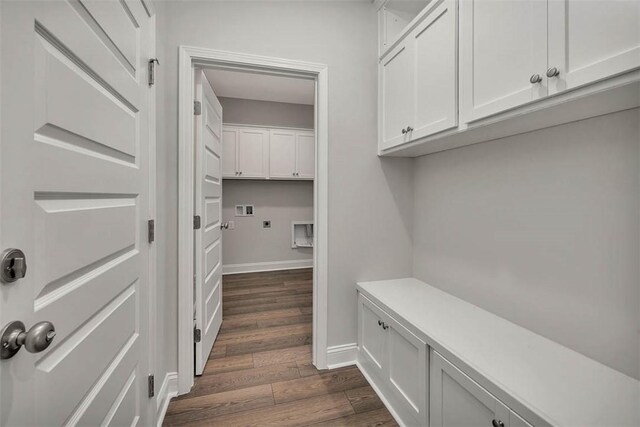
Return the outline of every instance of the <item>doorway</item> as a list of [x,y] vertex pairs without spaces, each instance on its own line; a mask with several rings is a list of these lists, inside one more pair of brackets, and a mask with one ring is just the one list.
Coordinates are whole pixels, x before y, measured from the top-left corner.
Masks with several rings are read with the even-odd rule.
[[[196,186],[194,180],[198,167],[194,138],[197,132],[193,115],[197,76],[201,69],[250,73],[261,78],[277,76],[298,79],[312,84],[314,101],[313,120],[313,130],[310,135],[298,135],[302,154],[310,146],[304,144],[305,136],[313,142],[313,173],[301,162],[302,167],[292,170],[291,180],[302,179],[307,175],[313,183],[313,221],[292,221],[291,232],[292,245],[306,244],[313,246],[312,266],[313,296],[312,359],[315,366],[320,369],[326,368],[327,346],[327,152],[328,145],[327,94],[327,68],[323,65],[197,48],[180,47],[179,127],[180,147],[179,170],[179,198],[181,208],[179,214],[179,231],[178,360],[178,384],[179,394],[188,392],[193,384],[194,371],[197,365],[197,348],[194,344],[194,334],[194,298],[199,291],[194,286],[194,279],[198,274],[196,238],[193,231],[198,202],[195,195]],[[240,173],[248,171],[247,178],[261,178],[260,163],[250,156],[239,169],[236,158],[234,176],[242,180]],[[264,136],[265,129],[258,130],[254,129],[253,134],[245,139],[246,144],[260,144],[260,134]],[[239,205],[243,215],[254,215],[255,206],[249,203]],[[230,165],[222,159],[220,177],[231,172]],[[226,231],[230,225],[220,217],[219,226]],[[285,145],[287,135],[276,136]],[[257,269],[270,269],[260,265]]]

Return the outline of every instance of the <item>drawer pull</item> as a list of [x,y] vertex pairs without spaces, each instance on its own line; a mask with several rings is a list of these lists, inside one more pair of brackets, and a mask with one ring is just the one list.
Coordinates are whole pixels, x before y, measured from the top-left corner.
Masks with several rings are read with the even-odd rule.
[[493,419],[492,422],[493,427],[504,427],[504,423],[503,422],[499,420]]

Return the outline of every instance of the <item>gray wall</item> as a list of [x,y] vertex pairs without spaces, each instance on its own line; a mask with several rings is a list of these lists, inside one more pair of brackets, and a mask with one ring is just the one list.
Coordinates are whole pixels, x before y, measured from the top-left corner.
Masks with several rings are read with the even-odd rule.
[[634,377],[640,378],[640,224],[640,139],[638,110],[632,110],[419,158],[415,165],[414,273],[416,277]]
[[[291,248],[291,221],[313,221],[313,181],[277,181],[223,180],[223,219],[235,221],[235,229],[223,231],[223,265],[292,260],[312,259],[313,253],[311,248]],[[255,216],[235,217],[235,204],[253,204]],[[270,220],[272,224],[271,228],[266,229],[262,227],[262,220]]]
[[223,120],[225,123],[258,125],[276,127],[286,127],[314,129],[314,106],[288,103],[263,101],[220,97],[219,100],[223,108]]
[[162,190],[157,202],[165,215],[158,221],[158,235],[165,235],[158,270],[159,290],[165,294],[158,299],[165,305],[157,307],[162,316],[159,330],[165,334],[164,369],[169,372],[177,369],[177,305],[177,167],[178,155],[177,132],[177,68],[178,48],[181,44],[328,64],[329,74],[329,274],[329,311],[328,342],[330,346],[356,342],[355,281],[406,276],[411,275],[412,178],[411,159],[380,159],[376,156],[377,120],[377,22],[374,8],[368,0],[358,1],[225,1],[157,2],[160,28],[159,41],[165,50],[158,54],[163,72],[158,84],[165,86],[165,112],[158,119],[158,185]]

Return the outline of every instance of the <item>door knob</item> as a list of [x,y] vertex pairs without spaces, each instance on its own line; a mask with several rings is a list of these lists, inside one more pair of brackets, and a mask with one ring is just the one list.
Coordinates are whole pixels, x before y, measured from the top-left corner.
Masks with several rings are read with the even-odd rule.
[[557,67],[551,67],[553,68],[549,68],[546,73],[547,77],[551,78],[556,77],[561,73]]
[[46,349],[51,343],[56,335],[55,329],[52,323],[47,321],[42,321],[37,323],[27,331],[24,324],[20,321],[13,321],[6,325],[0,335],[0,359],[8,359],[12,357],[24,346],[26,350],[32,353],[37,353]]
[[223,223],[221,223],[220,228],[223,229],[228,229],[229,227],[229,223],[227,222]]
[[1,256],[0,267],[0,281],[7,283],[13,282],[25,277],[27,269],[25,254],[19,249],[10,248],[4,251]]
[[533,74],[530,78],[530,83],[535,84],[539,83],[542,81],[542,77],[539,74],[535,73],[537,74]]

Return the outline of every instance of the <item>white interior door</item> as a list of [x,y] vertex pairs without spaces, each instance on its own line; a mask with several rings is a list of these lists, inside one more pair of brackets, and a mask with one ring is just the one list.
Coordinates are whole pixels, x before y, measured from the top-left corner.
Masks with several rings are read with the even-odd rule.
[[195,357],[195,375],[202,374],[222,322],[222,265],[221,258],[222,250],[221,227],[222,185],[221,157],[222,149],[222,107],[202,70],[196,70],[196,97],[202,104],[202,114],[196,122],[195,197],[195,214],[201,217],[201,226],[195,230],[195,327],[200,330],[200,341],[196,340]]
[[149,244],[147,238],[149,203],[150,117],[152,93],[147,80],[147,65],[153,50],[154,21],[139,0],[105,2],[1,2],[1,52],[0,248],[19,248],[26,256],[26,276],[12,283],[0,284],[0,329],[12,321],[23,321],[28,331],[36,322],[49,321],[54,325],[56,334],[47,349],[34,354],[23,346],[9,359],[0,360],[0,424],[33,426],[82,425],[154,425],[147,385],[149,370],[148,298]]
[[315,132],[296,132],[296,178],[314,179],[315,175]]
[[280,130],[272,129],[270,132],[269,151],[270,149],[269,160],[269,176],[272,178],[294,178],[296,171],[296,132],[288,130]]

